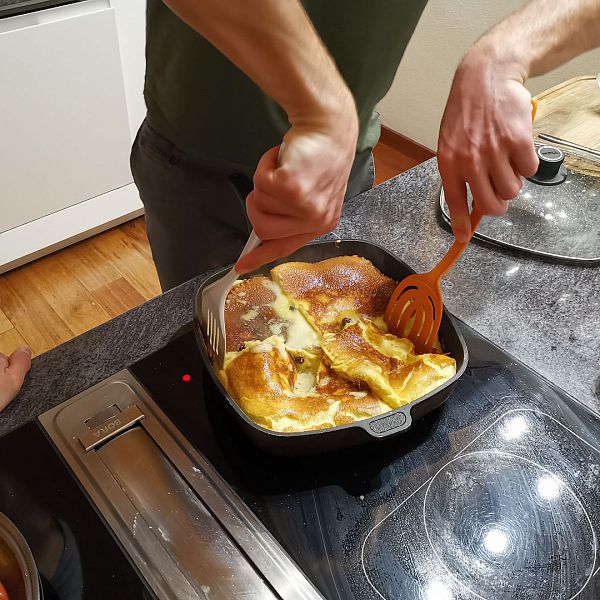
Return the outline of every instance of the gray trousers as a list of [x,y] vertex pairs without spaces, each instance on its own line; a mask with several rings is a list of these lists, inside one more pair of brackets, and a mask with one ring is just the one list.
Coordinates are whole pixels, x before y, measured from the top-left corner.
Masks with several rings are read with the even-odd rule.
[[[163,292],[211,269],[233,263],[238,257],[251,231],[245,208],[245,198],[252,189],[252,181],[244,175],[227,176],[207,170],[191,160],[171,142],[158,134],[145,120],[139,130],[131,152],[131,167],[135,183],[145,208],[145,221],[153,256]],[[350,175],[346,200],[372,187],[374,179],[373,157],[370,153],[357,156]]]

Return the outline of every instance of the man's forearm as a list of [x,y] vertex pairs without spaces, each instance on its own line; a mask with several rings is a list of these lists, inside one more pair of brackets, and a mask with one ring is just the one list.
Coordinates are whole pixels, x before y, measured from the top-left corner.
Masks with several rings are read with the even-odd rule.
[[168,0],[164,2],[183,20],[207,39],[257,84],[266,93],[283,107],[292,122],[307,116],[338,112],[342,108],[348,111],[353,104],[351,94],[307,15],[298,0]]
[[488,54],[490,59],[504,66],[513,73],[514,77],[524,82],[527,78],[543,74],[563,64],[573,58],[600,45],[600,0],[533,0],[497,25],[484,35],[473,47],[467,56]]
[[539,165],[532,136],[530,94],[523,85],[529,77],[545,73],[590,49],[600,45],[600,0],[534,0],[485,33],[469,50],[456,71],[440,128],[438,147],[438,164],[452,220],[452,228],[458,240],[465,241],[472,236],[466,190],[468,184],[478,210],[484,215],[502,215],[508,210],[508,200],[516,197],[522,186],[522,177],[532,176]]

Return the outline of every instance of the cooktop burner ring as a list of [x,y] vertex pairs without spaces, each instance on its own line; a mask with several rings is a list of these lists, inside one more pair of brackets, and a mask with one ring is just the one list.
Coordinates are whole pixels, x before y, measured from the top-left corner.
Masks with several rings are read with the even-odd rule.
[[[584,516],[587,524],[586,532],[591,533],[591,545],[593,549],[593,553],[588,575],[574,594],[567,590],[568,595],[561,596],[559,600],[574,600],[586,587],[596,572],[597,546],[596,534],[588,512],[573,490],[563,481],[548,469],[536,462],[514,453],[494,449],[475,451],[458,455],[441,467],[428,482],[423,499],[423,506],[422,515],[425,534],[433,555],[455,583],[478,599],[483,600],[492,600],[491,597],[482,595],[464,583],[441,556],[432,537],[427,515],[428,501],[432,487],[444,472],[451,476],[450,466],[458,462],[475,457],[502,458],[523,463],[540,471],[545,474],[545,478],[538,481],[538,495],[548,500],[553,500],[562,494],[563,490],[572,502],[574,500]],[[502,522],[490,522],[483,527],[478,536],[485,556],[491,565],[497,559],[504,557],[513,545],[519,544],[519,536],[511,535],[515,528],[508,527]],[[558,562],[559,570],[569,568],[572,564],[563,567],[559,556]],[[478,486],[475,478],[470,482],[474,487]],[[456,551],[457,555],[462,553],[462,549],[457,546]],[[527,545],[527,539],[524,546],[520,549],[526,551]],[[467,486],[470,475],[467,471]],[[544,593],[540,591],[540,597],[545,597]],[[482,476],[489,475],[483,472]]]
[[[546,427],[544,420],[555,425],[566,437],[575,439],[580,446],[575,446],[576,453],[581,453],[583,448],[588,448],[595,457],[589,465],[600,465],[600,448],[583,437],[560,419],[546,411],[523,405],[508,410],[495,417],[456,453],[455,458],[463,456],[470,451],[485,450],[490,451],[500,440],[520,445],[522,440],[533,435],[543,435],[543,429],[535,429],[537,423]],[[364,578],[372,590],[380,600],[389,600],[380,579],[385,571],[378,572],[376,567],[372,567],[374,556],[371,549],[379,544],[378,539],[392,538],[395,526],[405,527],[400,531],[405,531],[408,524],[402,525],[404,518],[397,515],[410,515],[412,510],[410,506],[416,502],[415,508],[419,514],[422,510],[424,494],[433,477],[429,477],[416,485],[407,495],[399,498],[399,503],[377,521],[368,531],[363,539],[360,552],[360,562]],[[450,593],[451,588],[462,597],[458,590],[465,591],[464,587],[458,584],[432,552],[431,559],[434,563],[441,579],[435,579],[426,555],[421,553],[418,559],[426,570],[420,571],[413,558],[407,557],[403,564],[406,571],[410,573],[413,583],[409,585],[410,593],[422,592],[427,581],[431,598],[438,600],[444,597],[441,593]],[[598,544],[599,538],[596,534],[596,521],[599,514],[586,511],[588,528],[591,515],[594,546],[594,559],[587,562],[597,566]],[[600,572],[600,565],[595,570],[591,570],[577,595],[595,588],[600,584],[596,579]],[[575,487],[589,507],[589,482],[584,482],[578,471],[574,472],[569,471],[585,488]],[[423,527],[419,527],[417,522],[415,529],[416,539],[420,538],[430,548]],[[508,394],[499,400],[511,399],[517,402],[522,398],[521,394]],[[574,477],[568,476],[569,486]],[[537,459],[537,454],[532,454],[532,458]],[[434,588],[434,584],[439,584],[439,588]],[[558,473],[566,472],[559,468]],[[441,470],[449,463],[445,463]]]

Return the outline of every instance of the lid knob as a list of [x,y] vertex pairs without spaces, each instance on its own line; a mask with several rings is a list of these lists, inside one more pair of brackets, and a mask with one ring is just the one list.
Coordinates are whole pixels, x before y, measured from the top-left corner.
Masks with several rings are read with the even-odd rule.
[[565,167],[563,167],[564,157],[563,151],[559,148],[548,145],[537,146],[536,150],[539,160],[539,166],[537,172],[532,177],[528,178],[535,183],[543,185],[555,185],[563,182],[566,178],[567,172]]

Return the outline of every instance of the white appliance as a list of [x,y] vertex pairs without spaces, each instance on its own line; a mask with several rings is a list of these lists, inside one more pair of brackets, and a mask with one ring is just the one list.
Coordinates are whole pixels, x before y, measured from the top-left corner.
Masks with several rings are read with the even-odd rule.
[[0,20],[0,217],[0,273],[141,214],[142,206],[129,169],[129,154],[133,135],[144,115],[142,94],[144,41],[143,36],[144,0],[88,0]]

